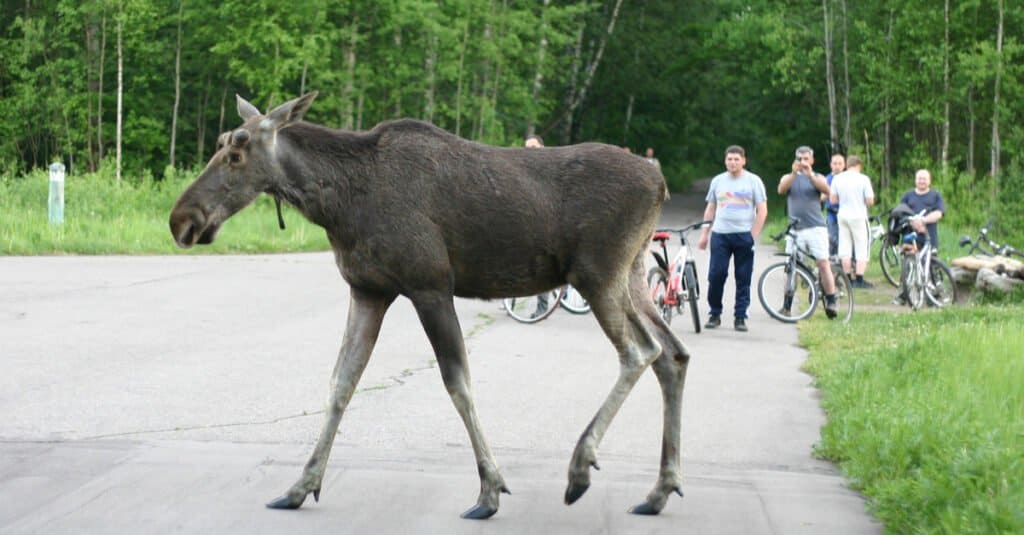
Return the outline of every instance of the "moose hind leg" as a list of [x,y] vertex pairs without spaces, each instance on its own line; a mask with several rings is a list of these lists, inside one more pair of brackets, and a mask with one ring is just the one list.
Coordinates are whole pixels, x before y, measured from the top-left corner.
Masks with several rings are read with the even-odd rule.
[[591,303],[592,309],[602,328],[617,350],[620,364],[620,372],[614,387],[579,439],[570,462],[568,477],[569,481],[564,498],[566,504],[572,504],[584,494],[590,483],[590,467],[598,468],[596,456],[597,447],[615,415],[645,369],[661,352],[661,347],[643,324],[629,296],[626,282],[623,277],[616,283],[610,284],[592,299],[594,292],[588,291],[584,294]]
[[470,376],[464,341],[454,307],[452,295],[432,294],[417,296],[413,299],[419,317],[434,350],[445,386],[468,432],[476,460],[480,479],[480,493],[476,505],[460,515],[468,519],[487,519],[498,511],[500,493],[510,493],[501,475],[497,464],[483,435],[472,397],[470,385]]
[[664,507],[670,494],[674,492],[682,496],[681,481],[680,452],[681,404],[685,377],[690,354],[683,343],[671,331],[649,298],[649,293],[642,266],[633,268],[630,277],[630,293],[643,319],[663,348],[662,353],[651,365],[661,388],[663,400],[663,432],[660,470],[657,483],[644,502],[631,508],[629,513],[650,515],[658,514]]
[[352,288],[345,336],[331,380],[331,395],[327,406],[325,423],[313,453],[305,466],[301,477],[284,495],[267,504],[267,508],[284,509],[296,509],[300,507],[308,494],[313,493],[314,499],[318,501],[322,481],[334,438],[344,411],[350,401],[377,339],[385,313],[395,297],[368,294]]

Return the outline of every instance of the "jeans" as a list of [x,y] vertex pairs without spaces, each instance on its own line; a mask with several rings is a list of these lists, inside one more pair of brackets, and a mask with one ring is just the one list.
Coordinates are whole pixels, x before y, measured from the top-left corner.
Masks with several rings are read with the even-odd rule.
[[828,232],[829,250],[829,257],[835,257],[838,253],[839,229],[837,214],[830,211],[826,213],[826,224]]
[[720,233],[712,232],[710,242],[710,255],[708,301],[711,316],[721,315],[723,310],[722,301],[725,283],[728,277],[729,261],[733,259],[736,288],[734,319],[746,319],[750,300],[750,289],[754,260],[754,240],[750,232],[732,233]]

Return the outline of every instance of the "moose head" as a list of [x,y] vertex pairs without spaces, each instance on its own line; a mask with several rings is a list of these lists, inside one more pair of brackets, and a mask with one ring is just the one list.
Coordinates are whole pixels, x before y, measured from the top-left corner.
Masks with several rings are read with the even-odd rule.
[[285,172],[279,157],[278,132],[300,121],[316,97],[315,91],[280,105],[263,116],[254,105],[237,95],[237,111],[244,122],[239,128],[221,134],[218,140],[218,149],[194,183],[181,195],[170,215],[170,230],[179,247],[188,248],[196,244],[212,243],[221,225],[232,216],[250,204],[262,193],[275,193],[285,186]]

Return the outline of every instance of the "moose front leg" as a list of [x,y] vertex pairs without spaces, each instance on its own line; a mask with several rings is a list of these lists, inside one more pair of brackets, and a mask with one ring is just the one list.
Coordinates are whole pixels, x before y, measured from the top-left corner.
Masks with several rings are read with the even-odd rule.
[[501,475],[497,464],[483,436],[471,394],[469,370],[463,338],[451,295],[436,293],[422,294],[412,298],[417,312],[435,353],[445,386],[468,432],[474,453],[481,482],[479,498],[476,505],[462,514],[463,519],[487,519],[498,511],[500,493],[510,493]]
[[395,297],[372,294],[351,288],[351,298],[343,344],[331,380],[331,395],[327,406],[325,423],[314,451],[304,468],[301,478],[282,496],[267,504],[268,508],[283,509],[298,509],[310,492],[318,500],[324,473],[336,433],[344,411],[366,366],[378,336],[385,313]]

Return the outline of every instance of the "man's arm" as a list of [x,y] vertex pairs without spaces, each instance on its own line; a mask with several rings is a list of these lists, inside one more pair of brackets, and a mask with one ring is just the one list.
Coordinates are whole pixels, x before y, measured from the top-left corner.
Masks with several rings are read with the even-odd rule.
[[768,213],[766,201],[762,201],[756,204],[756,216],[751,231],[752,237],[757,240],[764,226]]
[[818,191],[826,195],[830,194],[830,187],[826,178],[822,175],[817,173],[812,173],[811,178],[812,182]]
[[780,179],[777,190],[779,195],[786,195],[791,187],[795,179],[796,175],[795,173],[790,173],[782,176]]
[[[701,234],[698,241],[698,248],[702,250],[706,249],[709,239],[711,224],[709,223],[702,227]],[[702,219],[707,222],[713,222],[716,214],[716,203],[712,201],[713,202],[708,202]]]

